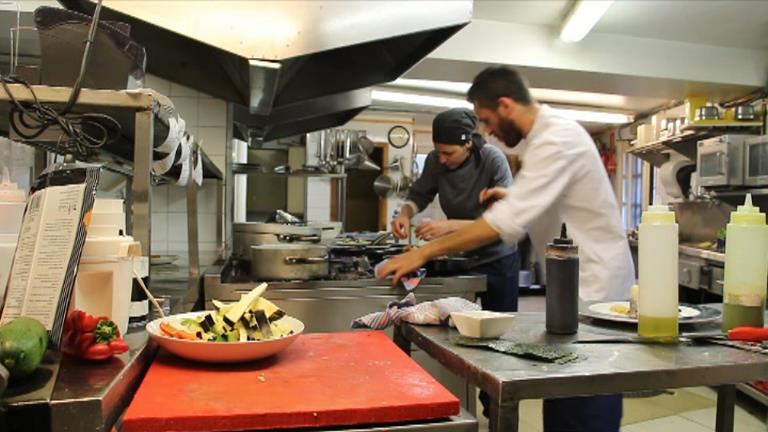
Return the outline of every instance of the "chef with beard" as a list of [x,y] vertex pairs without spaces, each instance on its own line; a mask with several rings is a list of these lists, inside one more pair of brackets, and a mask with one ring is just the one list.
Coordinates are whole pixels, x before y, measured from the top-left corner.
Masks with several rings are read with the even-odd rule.
[[[456,108],[439,113],[434,119],[432,125],[433,150],[426,157],[423,172],[410,188],[405,203],[401,208],[400,214],[392,220],[392,233],[400,239],[407,238],[412,217],[422,211],[437,197],[447,220],[425,220],[416,227],[415,234],[421,239],[430,241],[455,231],[469,224],[482,215],[485,206],[477,200],[481,191],[498,187],[505,188],[513,184],[510,168],[503,152],[494,146],[486,145],[485,139],[476,131],[478,119],[470,109]],[[518,295],[519,261],[515,245],[497,240],[467,253],[473,258],[472,272],[486,275],[487,289],[480,296],[483,309],[502,312],[517,311]]]
[[[496,201],[481,217],[457,231],[390,260],[380,267],[377,275],[380,279],[393,274],[395,281],[422,266],[427,260],[443,255],[476,248],[500,240],[513,245],[528,232],[535,249],[544,250],[547,241],[556,236],[560,222],[565,222],[575,243],[579,245],[579,296],[582,301],[624,300],[629,297],[629,289],[635,279],[632,259],[614,193],[592,138],[578,123],[558,115],[556,111],[533,100],[524,80],[515,70],[502,66],[494,66],[486,69],[476,76],[468,93],[468,100],[474,104],[474,110],[487,132],[501,141],[506,148],[514,148],[523,165],[509,188],[494,188],[482,191],[479,197],[480,202]],[[622,413],[622,395],[600,395],[596,396],[549,399],[544,401],[544,431],[549,432],[618,432]]]

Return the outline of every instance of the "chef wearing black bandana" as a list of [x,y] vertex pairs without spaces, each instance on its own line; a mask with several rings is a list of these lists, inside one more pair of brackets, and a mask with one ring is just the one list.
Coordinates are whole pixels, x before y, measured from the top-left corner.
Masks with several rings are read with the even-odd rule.
[[[448,220],[432,220],[416,226],[416,236],[426,240],[431,240],[455,231],[481,216],[486,207],[479,201],[480,192],[494,187],[509,187],[513,181],[506,157],[500,150],[486,142],[476,131],[477,118],[470,109],[451,109],[437,115],[433,121],[432,134],[435,149],[427,156],[422,174],[411,188],[399,216],[392,221],[392,231],[399,238],[407,237],[412,217],[426,208],[436,195]],[[483,309],[497,311],[517,311],[519,259],[514,247],[499,241],[467,253],[478,258],[472,271],[487,275],[487,291],[480,295]]]

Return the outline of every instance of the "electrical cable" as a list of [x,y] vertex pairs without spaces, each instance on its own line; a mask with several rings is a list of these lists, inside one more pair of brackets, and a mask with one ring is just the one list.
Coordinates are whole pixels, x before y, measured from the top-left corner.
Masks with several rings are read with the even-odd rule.
[[72,89],[68,102],[60,113],[63,115],[69,112],[78,99],[82,84],[82,80],[85,74],[87,68],[91,50],[99,20],[102,4],[102,0],[98,0],[91,22],[84,50],[79,74]]
[[[21,139],[33,140],[39,137],[52,126],[57,126],[68,139],[58,143],[56,150],[62,154],[71,153],[81,158],[86,158],[92,154],[94,150],[114,141],[120,137],[121,125],[113,118],[105,114],[97,113],[86,113],[78,114],[69,112],[77,101],[82,86],[82,82],[88,63],[103,0],[99,0],[92,19],[81,63],[80,71],[66,104],[62,110],[57,112],[53,107],[41,104],[31,85],[18,77],[10,77],[0,76],[0,84],[11,99],[10,120],[10,127]],[[8,84],[21,84],[32,94],[33,102],[19,102],[9,88]]]

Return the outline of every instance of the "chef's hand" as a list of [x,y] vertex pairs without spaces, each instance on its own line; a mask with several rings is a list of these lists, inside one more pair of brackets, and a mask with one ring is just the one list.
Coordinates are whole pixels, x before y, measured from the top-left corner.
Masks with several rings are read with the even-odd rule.
[[392,283],[392,287],[396,287],[403,276],[407,275],[422,267],[427,260],[426,256],[422,252],[423,248],[418,248],[389,259],[378,267],[376,277],[379,279],[385,279],[388,275],[393,275]]
[[493,203],[506,197],[507,192],[505,188],[501,187],[495,187],[493,188],[488,188],[484,189],[480,192],[479,199],[480,203],[485,205],[490,208]]
[[457,229],[451,220],[426,220],[416,227],[415,233],[418,238],[428,241],[449,234]]
[[403,239],[407,238],[410,227],[410,218],[406,215],[402,214],[397,217],[393,219],[391,225],[393,234],[399,239]]

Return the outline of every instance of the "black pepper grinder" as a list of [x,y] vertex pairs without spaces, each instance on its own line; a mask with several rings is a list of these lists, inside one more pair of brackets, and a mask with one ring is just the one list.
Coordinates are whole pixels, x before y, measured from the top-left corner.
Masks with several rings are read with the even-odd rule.
[[563,222],[560,236],[547,245],[546,260],[546,275],[547,279],[546,298],[546,332],[557,334],[574,334],[578,331],[579,275],[579,269],[578,246],[574,245],[572,240],[567,237],[566,226]]

